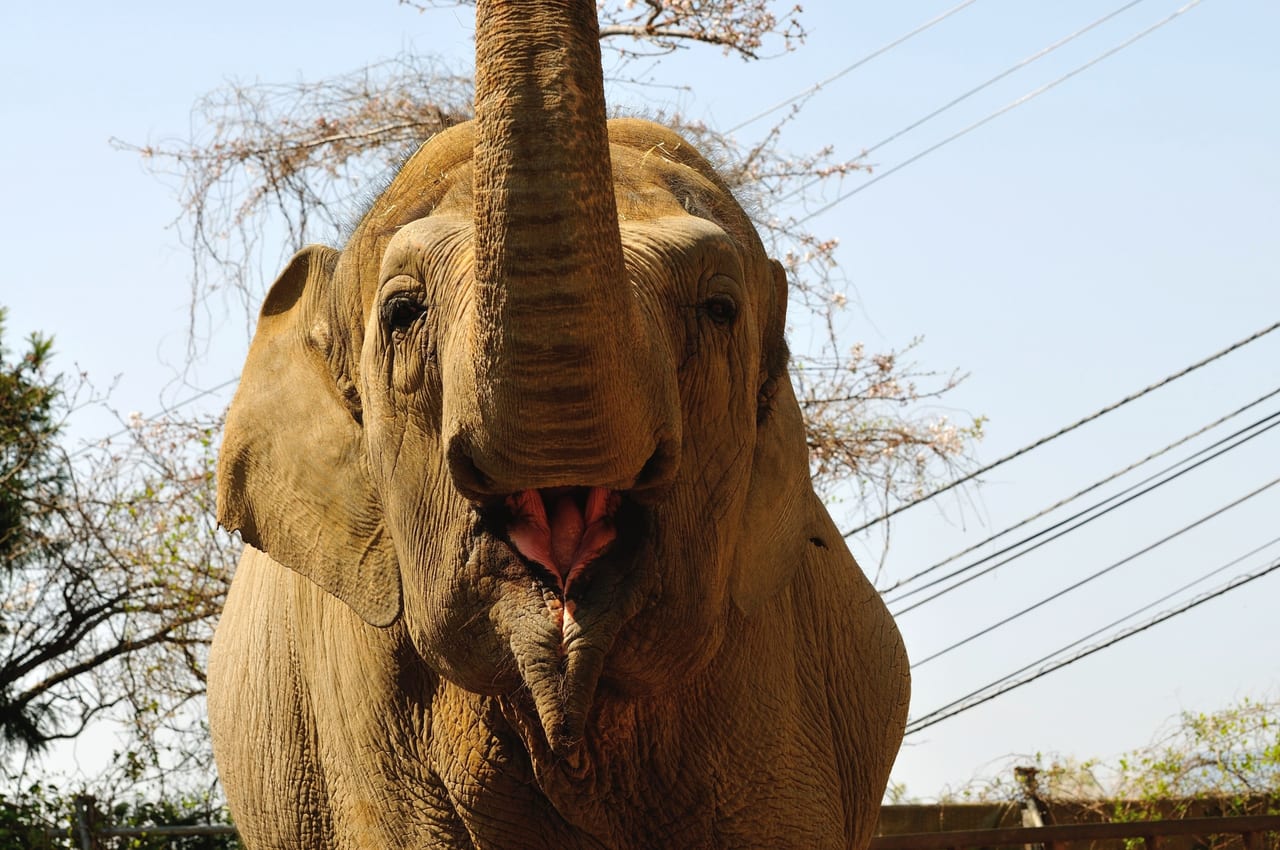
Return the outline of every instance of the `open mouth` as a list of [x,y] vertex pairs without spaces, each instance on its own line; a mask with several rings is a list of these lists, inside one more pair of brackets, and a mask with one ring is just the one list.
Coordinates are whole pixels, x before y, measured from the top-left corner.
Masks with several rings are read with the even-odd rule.
[[571,586],[590,564],[612,547],[618,535],[617,515],[623,499],[620,493],[597,487],[560,487],[556,488],[522,490],[505,498],[505,533],[512,547],[528,561],[542,568],[562,599],[567,598]]

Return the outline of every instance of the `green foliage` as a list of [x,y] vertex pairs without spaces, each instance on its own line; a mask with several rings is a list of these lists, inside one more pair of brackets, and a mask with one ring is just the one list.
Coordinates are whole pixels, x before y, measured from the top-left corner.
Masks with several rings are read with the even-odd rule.
[[[37,783],[12,796],[0,794],[0,850],[75,850],[81,846],[78,831],[78,808],[84,813],[85,821],[93,833],[106,828],[132,828],[190,826],[230,823],[225,809],[202,797],[184,796],[169,800],[152,801],[139,799],[104,804],[91,797],[66,793],[55,786]],[[155,836],[97,836],[94,846],[100,850],[238,850],[242,846],[235,835]]]
[[0,850],[10,850],[14,848],[49,848],[70,846],[49,836],[48,828],[53,824],[70,823],[73,815],[72,798],[59,794],[57,787],[37,783],[13,795],[0,794]]
[[[192,826],[211,824],[226,824],[230,822],[226,808],[211,806],[208,800],[191,797],[182,797],[175,800],[118,802],[99,814],[97,823],[105,822],[117,827]],[[158,836],[118,838],[112,842],[101,841],[102,850],[239,850],[241,844],[235,835],[178,836]]]
[[978,780],[943,797],[945,802],[1010,802],[1035,797],[1052,804],[1068,804],[1111,820],[1127,821],[1202,816],[1280,814],[1280,698],[1247,699],[1210,713],[1183,712],[1149,744],[1122,755],[1113,762],[1040,754],[1018,757],[1016,768],[1003,770],[998,776]]
[[42,505],[61,494],[66,482],[66,471],[57,454],[55,441],[60,429],[55,403],[61,396],[58,379],[47,376],[46,367],[52,351],[52,340],[33,334],[28,340],[28,350],[13,361],[4,343],[5,310],[0,307],[0,565],[9,570],[32,557],[38,549],[43,515]]
[[[62,396],[59,378],[47,375],[53,340],[34,334],[27,340],[27,351],[12,361],[4,342],[4,309],[0,307],[0,584],[22,579],[16,573],[31,564],[56,555],[62,544],[50,530],[69,481],[67,462],[56,441],[62,425],[59,406]],[[0,681],[0,741],[38,749],[46,740],[41,731],[39,712],[34,704],[15,698],[12,681]],[[22,613],[7,606],[0,608],[0,636],[10,636],[16,628],[12,620]]]
[[1118,763],[1116,819],[1142,818],[1160,809],[1165,816],[1180,817],[1190,813],[1219,815],[1280,814],[1280,699],[1262,700],[1244,699],[1239,703],[1212,713],[1183,712],[1173,726],[1148,746],[1125,755]]

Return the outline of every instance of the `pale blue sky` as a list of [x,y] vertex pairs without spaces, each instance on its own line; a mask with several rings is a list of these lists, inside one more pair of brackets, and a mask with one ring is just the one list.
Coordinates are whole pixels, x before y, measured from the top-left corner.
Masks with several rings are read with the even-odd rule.
[[[1265,0],[1206,0],[1185,15],[1097,66],[853,197],[814,222],[819,233],[841,238],[841,263],[856,304],[843,316],[848,336],[877,351],[927,337],[916,358],[925,367],[968,370],[972,377],[945,402],[957,417],[991,417],[979,460],[993,459],[1280,319],[1280,6]],[[344,72],[407,48],[470,60],[469,9],[417,14],[392,2],[229,3],[9,4],[0,15],[0,182],[6,187],[0,303],[10,308],[10,334],[38,329],[55,334],[61,367],[85,369],[103,385],[119,374],[116,407],[148,413],[192,393],[177,377],[185,352],[188,258],[168,224],[178,213],[172,191],[106,142],[112,136],[140,144],[186,133],[193,99],[230,79],[287,82]],[[1210,710],[1244,696],[1278,693],[1280,633],[1274,626],[1280,576],[1271,576],[1059,673],[910,738],[894,777],[922,796],[956,786],[1008,753],[1058,752],[1104,757],[1143,743],[1179,709]],[[1168,388],[987,476],[984,487],[910,511],[895,525],[883,572],[887,582],[905,576],[1280,385],[1279,331]],[[834,83],[814,98],[791,128],[788,145],[799,152],[832,143],[843,156],[854,154],[1122,2],[980,0],[948,20]],[[1280,475],[1278,437],[1268,434],[1112,517],[899,620],[917,659]],[[1280,498],[1273,490],[1071,598],[917,671],[914,714],[923,714],[1278,534]],[[654,74],[691,90],[618,91],[614,107],[677,109],[723,128],[807,87],[954,5],[948,2],[806,3],[807,45],[790,55],[751,66],[702,48],[666,60]],[[1177,10],[1178,0],[1148,0],[872,156],[881,172]],[[245,342],[241,325],[220,327],[190,382],[209,387],[236,374]],[[868,532],[851,543],[869,573],[877,570],[884,538]],[[111,421],[87,413],[80,434],[110,431]],[[1238,574],[1278,556],[1274,548],[1240,565]],[[854,513],[837,503],[832,512],[846,526]]]

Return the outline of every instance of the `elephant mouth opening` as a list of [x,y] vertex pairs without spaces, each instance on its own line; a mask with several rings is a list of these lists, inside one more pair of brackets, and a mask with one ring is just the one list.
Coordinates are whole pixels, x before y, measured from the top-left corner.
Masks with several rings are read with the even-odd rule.
[[567,599],[572,585],[590,565],[613,546],[618,536],[618,513],[624,502],[621,493],[598,487],[559,487],[523,490],[512,494],[503,501],[505,534],[513,549],[544,572],[561,599]]

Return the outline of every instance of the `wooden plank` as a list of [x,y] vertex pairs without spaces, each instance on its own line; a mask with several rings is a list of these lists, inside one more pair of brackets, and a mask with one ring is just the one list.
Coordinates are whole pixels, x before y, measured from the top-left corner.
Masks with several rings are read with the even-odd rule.
[[872,840],[869,850],[950,850],[954,848],[987,847],[1026,844],[1055,844],[1129,838],[1146,838],[1150,848],[1162,836],[1205,834],[1243,834],[1270,832],[1280,832],[1280,815],[1238,817],[1192,818],[1173,820],[1079,824],[1039,827],[1017,827],[983,830],[971,830],[879,836]]

